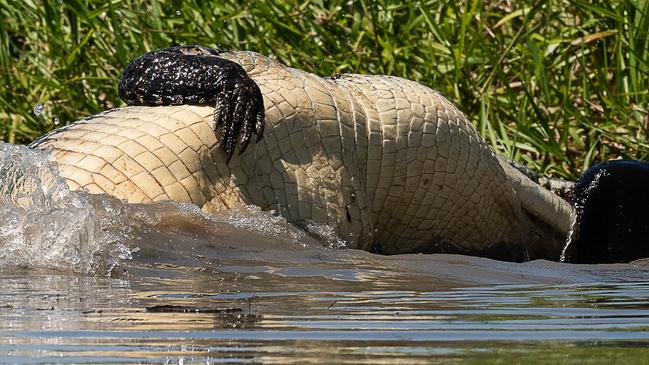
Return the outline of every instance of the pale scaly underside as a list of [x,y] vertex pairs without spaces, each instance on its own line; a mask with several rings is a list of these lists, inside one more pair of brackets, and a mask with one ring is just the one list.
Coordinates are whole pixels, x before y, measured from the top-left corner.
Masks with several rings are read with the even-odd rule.
[[[148,202],[168,199],[194,203],[209,212],[244,204],[252,204],[279,212],[291,222],[301,226],[313,223],[331,225],[353,247],[389,253],[418,252],[441,252],[479,254],[500,258],[520,259],[546,256],[560,245],[549,232],[564,234],[565,227],[552,227],[553,221],[569,219],[570,208],[529,183],[523,176],[504,167],[460,111],[450,102],[432,89],[402,78],[386,76],[345,75],[329,79],[284,66],[264,56],[250,52],[231,52],[218,55],[242,65],[263,92],[266,126],[264,138],[228,163],[218,147],[212,120],[214,108],[205,106],[135,106],[112,110],[87,118],[48,135],[33,145],[38,149],[52,149],[52,157],[71,187],[97,193],[103,192],[134,202]],[[517,191],[521,185],[527,186],[525,203]],[[536,206],[542,213],[526,210],[527,206]]]

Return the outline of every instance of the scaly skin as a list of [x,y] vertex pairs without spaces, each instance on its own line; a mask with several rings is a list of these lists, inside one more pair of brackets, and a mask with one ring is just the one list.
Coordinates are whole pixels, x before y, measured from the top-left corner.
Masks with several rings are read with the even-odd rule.
[[312,223],[329,224],[351,247],[385,253],[440,252],[470,254],[510,260],[541,258],[558,259],[569,229],[571,208],[566,202],[540,187],[493,153],[460,111],[439,93],[410,80],[387,76],[346,75],[328,79],[284,66],[264,56],[250,52],[225,52],[218,56],[239,63],[259,87],[263,96],[266,125],[263,139],[229,162],[219,149],[213,121],[214,108],[203,106],[131,106],[104,112],[53,132],[33,144],[34,149],[52,149],[52,157],[71,187],[97,193],[103,192],[134,202],[148,202],[168,199],[194,203],[211,212],[246,204],[253,204],[280,212],[287,220],[301,226]]

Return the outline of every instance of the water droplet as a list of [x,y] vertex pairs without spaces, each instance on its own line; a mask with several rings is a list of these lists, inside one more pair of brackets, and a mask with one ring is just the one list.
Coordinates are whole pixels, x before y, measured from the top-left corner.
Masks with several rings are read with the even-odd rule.
[[38,116],[41,115],[44,109],[44,105],[41,103],[37,103],[33,108],[33,110],[34,114]]
[[59,117],[55,116],[53,119],[53,122],[55,126],[60,124],[60,120]]
[[179,10],[177,10],[176,13],[177,16],[180,16],[181,15],[181,11]]

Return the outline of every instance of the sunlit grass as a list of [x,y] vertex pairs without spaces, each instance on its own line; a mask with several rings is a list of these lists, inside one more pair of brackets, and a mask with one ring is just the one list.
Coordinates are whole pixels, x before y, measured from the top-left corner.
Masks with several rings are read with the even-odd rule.
[[[649,121],[649,2],[643,1],[382,1],[311,1],[271,0],[255,2],[223,1],[90,1],[68,0],[22,1],[0,0],[0,76],[6,86],[0,90],[0,137],[7,142],[25,143],[61,124],[122,104],[115,89],[123,66],[147,50],[181,44],[200,44],[227,49],[248,49],[276,57],[283,63],[323,75],[348,72],[392,74],[416,80],[441,91],[465,111],[488,142],[500,153],[527,163],[539,172],[571,178],[593,163],[617,157],[646,159],[649,155],[647,132]],[[41,102],[45,111],[37,117],[32,109]]]

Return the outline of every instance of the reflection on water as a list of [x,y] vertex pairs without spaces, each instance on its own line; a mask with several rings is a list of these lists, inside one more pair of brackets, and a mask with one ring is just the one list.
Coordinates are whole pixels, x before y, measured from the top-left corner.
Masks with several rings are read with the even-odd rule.
[[[208,216],[191,206],[166,203],[151,205],[129,205],[104,196],[92,196],[68,191],[56,178],[56,171],[43,175],[44,159],[19,150],[28,157],[9,154],[0,159],[0,172],[20,168],[35,177],[30,187],[11,179],[2,187],[0,215],[11,218],[0,231],[0,363],[333,363],[445,363],[459,362],[492,363],[529,362],[562,363],[582,361],[640,363],[647,360],[649,340],[649,266],[646,261],[621,265],[572,265],[540,261],[518,264],[456,255],[403,255],[386,257],[354,250],[334,250],[269,213],[250,208]],[[6,160],[19,167],[6,168]]]
[[[167,267],[159,273],[169,277],[142,277],[128,279],[90,278],[49,275],[12,275],[3,277],[0,316],[0,362],[81,362],[128,363],[137,362],[206,363],[219,362],[332,363],[390,363],[397,359],[410,363],[438,361],[541,360],[551,363],[568,359],[572,355],[593,359],[642,360],[649,354],[644,348],[649,342],[649,304],[646,300],[649,284],[640,282],[607,284],[509,285],[445,288],[433,278],[411,277],[430,290],[408,290],[409,282],[378,283],[326,275],[318,279],[266,270],[253,273],[249,270],[220,272],[215,268],[213,276],[202,270],[189,274],[182,267]],[[162,305],[219,310],[215,313],[150,312],[146,309]]]

